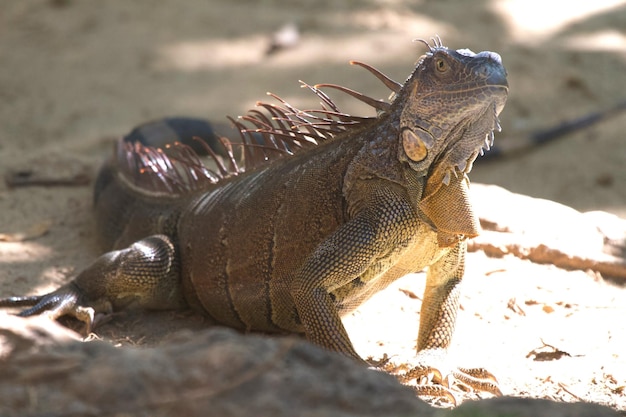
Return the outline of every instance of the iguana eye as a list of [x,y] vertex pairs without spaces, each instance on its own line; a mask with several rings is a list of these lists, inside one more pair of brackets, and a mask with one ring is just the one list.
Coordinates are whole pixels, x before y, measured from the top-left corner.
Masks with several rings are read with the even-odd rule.
[[448,65],[446,61],[442,58],[437,58],[435,61],[435,65],[436,69],[440,72],[444,72],[447,71],[448,67]]

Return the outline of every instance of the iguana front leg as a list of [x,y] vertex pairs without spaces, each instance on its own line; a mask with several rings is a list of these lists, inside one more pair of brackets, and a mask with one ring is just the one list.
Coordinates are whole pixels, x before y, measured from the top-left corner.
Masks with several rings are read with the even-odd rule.
[[419,224],[414,208],[401,193],[390,187],[380,187],[377,191],[373,185],[366,201],[360,201],[358,205],[361,209],[347,222],[341,226],[329,237],[308,257],[303,266],[296,274],[291,284],[291,293],[299,316],[304,327],[307,339],[325,348],[343,353],[360,361],[364,361],[356,352],[342,323],[338,310],[338,304],[352,304],[363,287],[370,285],[380,285],[374,281],[393,265],[394,257],[407,243],[417,231]]
[[418,352],[433,350],[448,350],[455,327],[457,313],[459,304],[460,286],[464,272],[464,260],[467,244],[463,241],[455,245],[455,247],[437,262],[429,267],[427,274],[427,278],[420,315],[420,325],[418,334],[417,347]]
[[414,379],[418,381],[417,392],[421,395],[443,396],[449,398],[453,403],[457,401],[450,392],[437,385],[426,385],[424,379],[429,379],[434,375],[435,382],[450,385],[448,380],[455,380],[478,391],[489,392],[496,395],[501,395],[495,377],[485,369],[479,368],[465,369],[447,365],[447,353],[454,331],[459,304],[460,288],[463,275],[466,250],[466,241],[462,240],[448,253],[437,262],[429,267],[420,315],[420,324],[417,345],[417,357],[418,365],[398,378],[403,382],[408,382]]
[[105,253],[84,270],[71,282],[50,293],[41,296],[19,297],[12,297],[0,300],[0,306],[11,307],[32,305],[18,315],[24,317],[39,314],[44,314],[54,319],[67,315],[73,316],[86,323],[86,333],[90,332],[98,313],[108,313],[134,303],[143,308],[152,309],[171,309],[180,308],[186,305],[181,292],[177,252],[169,237],[162,235],[153,235],[134,243],[126,248]]
[[343,353],[360,361],[362,360],[355,350],[343,325],[331,292],[345,286],[358,285],[359,276],[374,262],[377,255],[377,232],[370,222],[363,216],[359,216],[341,227],[329,238],[320,245],[308,259],[291,284],[291,292],[308,340],[327,349]]

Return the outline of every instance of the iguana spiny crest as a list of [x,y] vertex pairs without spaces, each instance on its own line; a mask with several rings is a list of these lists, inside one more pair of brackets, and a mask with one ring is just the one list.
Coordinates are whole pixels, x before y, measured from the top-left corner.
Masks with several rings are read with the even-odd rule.
[[[416,171],[425,171],[435,162],[446,164],[445,183],[449,182],[451,173],[468,173],[476,157],[493,144],[493,130],[500,130],[498,115],[504,106],[508,89],[500,56],[493,52],[474,53],[467,49],[451,50],[443,46],[439,38],[434,38],[432,47],[428,42],[421,40],[430,50],[419,58],[416,69],[403,85],[396,82],[368,64],[356,61],[349,62],[367,69],[387,86],[393,93],[391,103],[369,97],[345,87],[332,84],[318,84],[314,86],[301,82],[302,86],[308,88],[321,99],[321,109],[300,110],[273,94],[267,93],[280,103],[257,102],[257,106],[266,111],[253,110],[238,120],[230,119],[241,131],[241,142],[226,140],[229,146],[243,146],[246,157],[246,167],[239,167],[233,156],[228,167],[221,165],[218,173],[203,169],[199,160],[191,151],[178,151],[173,159],[187,164],[193,173],[187,180],[161,177],[170,166],[157,162],[166,155],[157,151],[134,163],[128,162],[130,172],[138,172],[137,166],[144,167],[143,171],[152,173],[163,182],[192,182],[205,176],[215,183],[222,177],[240,173],[273,160],[279,155],[290,154],[334,138],[392,112],[400,110],[401,148],[400,159],[408,161]],[[340,111],[330,97],[319,89],[324,87],[333,88],[351,95],[378,110],[377,117],[363,117],[350,115]],[[487,93],[502,89],[503,95],[487,104],[481,98],[480,91]],[[482,64],[486,61],[494,62],[490,69]],[[484,60],[470,59],[479,57]],[[123,153],[118,157],[125,158]]]
[[[397,169],[387,160],[395,159],[407,165],[420,176],[429,178],[419,206],[433,227],[440,232],[440,244],[447,247],[462,237],[472,237],[478,234],[479,225],[468,200],[466,174],[471,170],[474,160],[493,144],[493,131],[500,128],[498,117],[504,106],[508,91],[506,74],[499,55],[493,52],[474,53],[468,49],[452,50],[445,47],[439,38],[434,38],[431,44],[422,40],[429,50],[420,57],[414,71],[403,84],[394,81],[370,65],[354,61],[350,62],[368,70],[392,91],[391,102],[375,99],[345,87],[332,84],[302,85],[321,98],[320,109],[300,110],[270,92],[277,103],[257,102],[257,108],[237,120],[230,119],[240,131],[240,143],[222,139],[231,156],[225,166],[207,146],[207,150],[217,162],[218,170],[211,170],[202,164],[195,153],[182,144],[172,145],[168,152],[129,143],[123,144],[118,150],[118,163],[131,182],[145,189],[170,194],[202,190],[229,177],[264,166],[278,159],[291,156],[329,141],[341,140],[346,135],[361,129],[376,129],[382,132],[370,143],[363,144],[361,155],[369,175],[401,182]],[[331,88],[348,94],[376,109],[376,116],[365,117],[350,115],[340,110],[322,88]],[[232,153],[232,146],[243,146],[245,165],[240,167]],[[457,215],[449,216],[450,209],[458,211]]]

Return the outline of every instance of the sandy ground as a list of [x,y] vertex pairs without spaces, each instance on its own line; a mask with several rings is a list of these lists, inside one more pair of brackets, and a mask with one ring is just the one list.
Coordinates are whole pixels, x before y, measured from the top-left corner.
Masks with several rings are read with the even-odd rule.
[[[371,63],[400,82],[406,78],[424,48],[410,40],[439,34],[449,47],[499,51],[508,70],[511,92],[497,142],[515,142],[542,128],[609,107],[626,98],[626,1],[609,0],[560,2],[520,1],[432,1],[318,1],[314,2],[230,1],[135,1],[24,0],[0,3],[0,170],[31,171],[40,176],[92,173],[110,150],[110,141],[141,122],[169,115],[189,115],[223,121],[225,115],[241,115],[269,90],[300,106],[316,105],[316,99],[298,88],[298,81],[339,83],[382,99],[388,94],[367,72],[346,65],[350,58]],[[510,259],[493,260],[474,253],[469,259],[467,283],[454,351],[465,366],[483,364],[499,377],[505,393],[572,401],[579,399],[597,401],[626,411],[623,389],[626,384],[625,332],[626,290],[583,272],[569,272]],[[0,295],[42,292],[57,287],[90,262],[98,251],[92,227],[90,186],[9,188],[0,182],[0,233],[31,236],[22,242],[0,242]],[[623,114],[529,153],[493,162],[477,161],[472,181],[497,184],[516,192],[560,201],[582,211],[605,210],[626,217],[626,142],[624,136],[626,118]],[[422,279],[407,277],[346,321],[362,355],[409,355],[413,348],[420,300],[409,298],[400,288],[421,296]],[[303,31],[298,46],[266,56],[269,34],[292,21]],[[156,340],[166,326],[129,323],[109,332],[130,343]],[[537,362],[527,354],[542,346],[542,341],[572,355],[555,361]],[[339,107],[358,114],[364,108],[338,96]],[[158,318],[175,325],[177,317],[162,315]]]

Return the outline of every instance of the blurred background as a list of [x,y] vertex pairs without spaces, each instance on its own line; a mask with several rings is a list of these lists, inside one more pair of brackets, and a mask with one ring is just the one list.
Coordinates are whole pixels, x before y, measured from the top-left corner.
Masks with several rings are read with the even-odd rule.
[[[626,1],[610,0],[531,0],[413,1],[391,0],[350,1],[206,0],[175,1],[117,0],[24,0],[0,2],[0,169],[59,155],[93,163],[94,170],[109,150],[111,138],[124,134],[140,123],[165,116],[194,116],[224,123],[226,115],[242,115],[270,90],[299,107],[316,106],[316,97],[299,88],[298,80],[341,84],[378,98],[386,98],[389,92],[366,71],[347,65],[350,59],[368,62],[398,81],[405,81],[425,47],[411,40],[439,35],[447,47],[500,52],[509,73],[510,97],[502,117],[503,132],[495,137],[500,145],[520,143],[534,133],[593,112],[605,110],[626,99]],[[626,217],[626,112],[529,152],[495,160],[478,160],[471,177],[474,182],[498,184],[516,192],[556,200],[582,211],[603,209]],[[350,112],[370,114],[368,108],[334,93],[340,107]]]

